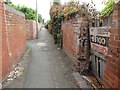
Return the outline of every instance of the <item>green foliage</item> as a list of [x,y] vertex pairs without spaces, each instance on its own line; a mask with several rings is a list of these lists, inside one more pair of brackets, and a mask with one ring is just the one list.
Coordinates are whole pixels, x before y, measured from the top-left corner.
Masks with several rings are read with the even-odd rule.
[[60,0],[53,0],[54,2],[53,1],[54,4],[59,5],[60,4]]
[[103,3],[104,4],[107,6],[101,11],[100,16],[101,17],[107,16],[111,15],[111,14],[113,10],[113,8],[115,4],[115,0],[104,0]]
[[32,8],[28,8],[25,6],[20,6],[22,7],[17,7],[17,11],[18,10],[24,13],[26,18],[26,19],[35,20],[36,16],[35,10],[31,9]]
[[55,44],[58,44],[58,47],[62,48],[62,39],[61,28],[61,24],[64,19],[63,14],[59,15],[56,15],[56,17],[52,17],[51,20],[47,21],[47,25],[50,25],[52,28],[51,34],[52,33],[54,38]]
[[109,5],[111,3],[115,2],[115,0],[103,0],[102,4],[103,3],[105,5]]
[[11,3],[13,2],[3,2],[6,4],[10,6],[11,7],[16,8],[14,9],[18,8],[13,4]]
[[[6,2],[4,3],[15,9],[20,11],[25,14],[25,18],[31,20],[35,20],[36,18],[36,11],[31,8],[29,8],[23,5],[24,6],[18,6],[20,5],[16,6],[12,3],[10,2]],[[42,22],[42,17],[39,13],[38,17],[38,21],[39,23]]]
[[43,24],[44,23],[42,18],[41,14],[38,14],[38,22]]

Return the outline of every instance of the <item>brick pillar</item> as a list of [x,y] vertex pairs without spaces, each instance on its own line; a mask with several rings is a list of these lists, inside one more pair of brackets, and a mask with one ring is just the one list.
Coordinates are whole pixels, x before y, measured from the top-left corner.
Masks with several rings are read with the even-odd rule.
[[107,88],[120,88],[120,82],[119,84],[120,80],[120,2],[116,4],[114,8],[112,16],[113,18],[112,25],[109,31],[110,31],[110,38],[108,44],[109,42],[108,46],[109,44],[108,49],[109,51],[107,56],[106,57],[106,63],[104,75],[104,87]]

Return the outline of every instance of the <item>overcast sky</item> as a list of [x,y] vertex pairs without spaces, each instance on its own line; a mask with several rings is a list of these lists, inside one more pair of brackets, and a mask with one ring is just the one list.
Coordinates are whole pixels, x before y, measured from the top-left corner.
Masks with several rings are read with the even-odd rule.
[[[50,2],[52,0],[38,0],[38,13],[40,13],[45,20],[45,21],[49,20],[49,16]],[[10,0],[16,5],[24,5],[28,7],[33,8],[35,11],[36,7],[36,0]],[[104,0],[93,0],[93,1],[96,5],[96,9],[99,11],[103,9],[104,7],[105,6],[100,3]],[[92,1],[90,0],[78,0],[80,1],[89,3],[90,2]],[[63,4],[69,0],[61,0],[62,5]]]

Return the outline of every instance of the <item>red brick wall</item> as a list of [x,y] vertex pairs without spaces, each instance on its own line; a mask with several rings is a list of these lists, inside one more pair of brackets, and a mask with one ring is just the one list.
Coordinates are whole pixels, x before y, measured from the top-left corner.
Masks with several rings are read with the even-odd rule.
[[1,85],[2,77],[2,11],[3,7],[1,1],[0,2],[0,83]]
[[1,83],[2,79],[1,81],[2,77],[1,78],[2,72],[1,74],[2,71],[2,44],[1,46],[2,42],[2,35],[1,37],[2,33],[1,35],[2,31],[2,4],[0,0],[0,85]]
[[118,86],[120,90],[120,72],[119,74],[120,70],[120,2],[117,4],[116,5],[113,12],[113,20],[112,25],[110,29],[110,34],[109,45],[108,49],[109,47],[109,52],[106,58],[106,65],[104,75],[104,86],[107,88],[118,88]]
[[[36,21],[32,20],[26,20],[27,30],[27,39],[30,40],[37,38],[36,37]],[[42,24],[38,23],[38,32],[39,32],[42,26]]]
[[70,19],[72,20],[64,21],[64,23],[62,25],[63,39],[63,48],[65,52],[69,57],[71,59],[72,67],[73,71],[78,71],[77,67],[78,67],[77,57],[78,49],[79,51],[78,47],[79,46],[75,44],[75,32],[74,34],[75,31],[73,27],[72,21],[76,21],[74,19]]
[[[84,66],[86,63],[87,58],[88,56],[86,55],[90,55],[87,53],[89,52],[88,47],[88,31],[87,33],[88,27],[88,19],[84,16],[81,17],[81,16],[77,14],[76,16],[69,20],[63,22],[65,23],[62,24],[63,38],[63,47],[65,51],[72,60],[73,62],[72,61],[74,71],[82,72],[81,71],[83,70]],[[86,62],[82,62],[83,59]]]
[[[2,4],[0,1],[0,19],[2,19],[2,23],[1,21],[0,26],[2,26],[2,29],[0,30],[1,32],[0,33],[2,37],[0,38],[2,39],[1,42],[2,46],[0,47],[2,54],[1,53],[0,55],[2,55],[1,58],[2,61],[1,62],[2,66],[1,64],[2,67],[0,67],[2,72],[1,73],[0,77],[1,75],[2,77],[1,81],[6,77],[10,69],[9,70],[9,58],[7,44],[6,31],[5,23],[4,12],[3,2]],[[7,61],[8,63],[6,63]],[[3,71],[4,71],[4,72],[3,73]]]
[[63,48],[71,55],[73,56],[71,57],[75,57],[75,53],[76,51],[73,40],[74,38],[74,33],[72,25],[72,23],[68,21],[64,22],[64,24],[62,25],[63,37]]
[[14,65],[16,65],[20,59],[20,58],[24,52],[26,47],[26,32],[25,19],[24,15],[17,11],[11,8],[7,7],[3,9],[5,9],[5,13],[4,16],[2,12],[2,17],[3,15],[2,19],[5,19],[3,23],[2,21],[3,26],[2,24],[3,27],[2,28],[2,80],[4,80],[7,76],[10,70],[12,70]]
[[36,22],[32,20],[26,20],[27,28],[28,28],[27,31],[27,39],[35,39],[36,37]]

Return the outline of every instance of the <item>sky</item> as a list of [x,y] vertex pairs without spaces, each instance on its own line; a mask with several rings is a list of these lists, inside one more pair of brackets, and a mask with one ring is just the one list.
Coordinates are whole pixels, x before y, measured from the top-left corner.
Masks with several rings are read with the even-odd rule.
[[[49,12],[50,8],[50,4],[51,0],[38,0],[38,13],[41,14],[43,19],[45,19],[45,22],[50,19]],[[12,4],[19,5],[24,5],[31,8],[35,10],[36,8],[36,0],[10,0],[14,3]],[[95,2],[96,8],[98,11],[99,11],[103,9],[104,7],[105,6],[101,4],[103,0],[93,0],[94,4]],[[78,0],[84,2],[89,3],[92,1],[90,0]],[[63,4],[69,0],[61,0],[62,5]]]

